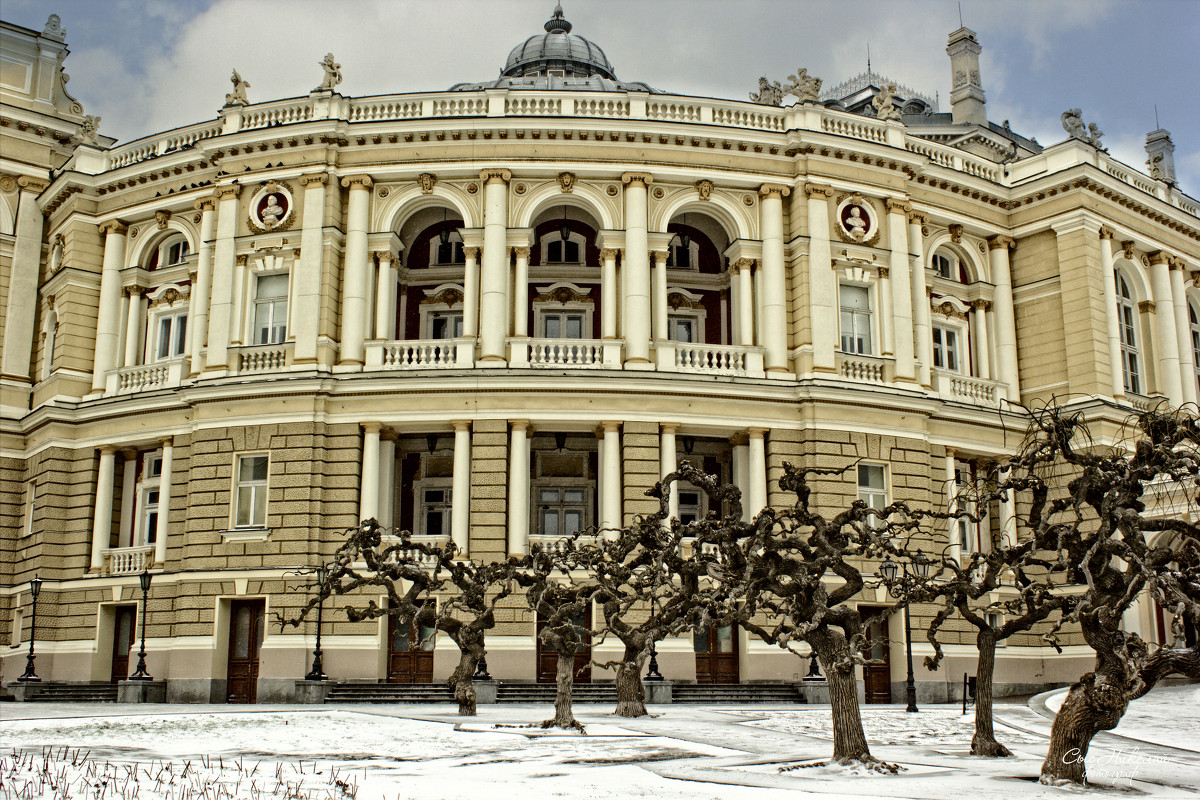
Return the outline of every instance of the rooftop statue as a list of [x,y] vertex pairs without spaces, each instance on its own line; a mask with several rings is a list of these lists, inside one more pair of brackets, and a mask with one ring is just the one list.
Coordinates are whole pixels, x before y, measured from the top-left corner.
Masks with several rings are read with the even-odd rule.
[[902,116],[900,110],[893,104],[893,97],[897,88],[895,83],[886,83],[878,92],[872,102],[877,118],[883,121],[901,120]]
[[42,35],[49,38],[61,41],[65,40],[66,32],[61,23],[61,17],[56,14],[51,14],[48,18],[44,29]]
[[1101,138],[1103,134],[1096,123],[1090,123],[1088,127],[1089,131],[1088,141],[1095,147],[1098,149],[1103,149],[1101,145]]
[[81,143],[94,146],[99,146],[98,135],[98,127],[102,117],[90,115],[86,115],[80,125],[78,136]]
[[789,85],[783,88],[785,92],[798,98],[801,103],[808,102],[817,102],[822,83],[821,79],[814,76],[810,77],[806,68],[800,68],[795,75],[788,76]]
[[341,65],[335,62],[334,57],[332,53],[327,53],[323,61],[319,62],[320,66],[324,69],[324,76],[322,84],[313,91],[331,91],[342,82]]
[[1071,138],[1088,141],[1088,135],[1084,124],[1082,120],[1082,114],[1081,109],[1069,109],[1061,114],[1061,118],[1062,126]]
[[781,106],[784,93],[784,89],[777,80],[773,83],[765,77],[760,77],[759,82],[759,93],[750,93],[749,97],[753,102],[773,106]]
[[225,94],[225,106],[240,105],[248,105],[249,101],[246,93],[246,89],[251,88],[249,82],[243,80],[235,68],[232,73],[233,92]]

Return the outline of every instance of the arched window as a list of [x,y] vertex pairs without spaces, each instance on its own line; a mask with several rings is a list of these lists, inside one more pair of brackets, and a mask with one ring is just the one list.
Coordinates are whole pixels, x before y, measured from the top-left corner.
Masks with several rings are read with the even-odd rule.
[[1139,322],[1139,314],[1126,280],[1119,272],[1114,272],[1117,294],[1117,308],[1124,390],[1128,392],[1141,393],[1140,360],[1137,339],[1137,330]]
[[966,275],[961,259],[954,251],[948,248],[939,248],[932,257],[930,266],[941,278],[957,282],[967,282]]
[[443,227],[441,231],[430,239],[430,254],[429,265],[434,266],[448,266],[465,264],[465,255],[463,242],[459,230],[447,227]]
[[1198,384],[1198,389],[1200,389],[1200,315],[1198,315],[1194,301],[1190,299],[1187,302],[1190,334],[1193,353],[1193,362],[1194,370]]
[[585,239],[581,234],[571,231],[565,241],[558,232],[553,232],[543,237],[542,243],[544,248],[542,262],[544,264],[579,264],[583,262],[581,256],[584,251]]
[[150,254],[145,268],[151,270],[160,269],[184,263],[190,252],[190,246],[184,234],[173,234],[164,238]]

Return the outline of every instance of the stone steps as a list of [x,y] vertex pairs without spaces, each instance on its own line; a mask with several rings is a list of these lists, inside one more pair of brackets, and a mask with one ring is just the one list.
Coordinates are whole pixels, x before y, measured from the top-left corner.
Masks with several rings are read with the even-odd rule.
[[672,703],[718,703],[722,704],[755,703],[803,703],[802,697],[794,686],[782,684],[675,684],[672,688]]
[[116,685],[109,683],[95,683],[77,684],[55,683],[46,682],[35,686],[30,685],[27,701],[41,702],[116,702],[118,690]]
[[443,683],[429,684],[404,684],[360,682],[334,684],[329,689],[325,702],[330,703],[431,703],[454,702],[453,690]]

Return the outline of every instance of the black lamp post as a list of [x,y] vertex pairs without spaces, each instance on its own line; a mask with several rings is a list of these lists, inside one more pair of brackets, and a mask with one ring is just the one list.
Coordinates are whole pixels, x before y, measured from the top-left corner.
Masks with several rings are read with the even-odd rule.
[[327,677],[323,671],[321,640],[323,617],[323,602],[328,576],[328,567],[324,562],[315,567],[318,584],[318,609],[316,643],[313,653],[314,659],[309,673],[305,675],[305,680],[316,681],[323,680]]
[[650,656],[647,674],[645,680],[652,681],[663,681],[664,677],[659,670],[659,666],[657,660],[656,647],[655,642],[651,644]]
[[492,676],[488,672],[485,655],[478,660],[476,670],[472,677],[472,680],[479,680],[488,681],[493,680]]
[[142,615],[141,638],[137,667],[135,673],[128,678],[132,680],[147,681],[153,680],[151,675],[147,671],[145,659],[146,652],[145,647],[148,591],[151,585],[152,577],[148,570],[144,570],[139,576],[139,580],[143,596],[142,601]]
[[37,602],[43,580],[36,576],[30,582],[30,587],[32,598],[32,608],[30,638],[29,652],[27,656],[27,663],[25,671],[17,680],[24,682],[39,682],[40,678],[36,674],[34,670],[35,657],[34,648],[36,621]]
[[904,616],[907,666],[906,693],[906,712],[913,713],[917,712],[915,684],[912,655],[910,608],[908,596],[918,583],[922,582],[928,578],[930,565],[919,549],[913,559],[914,571],[910,574],[907,562],[900,567],[888,557],[879,568],[879,573],[887,587],[889,595],[896,598],[904,598]]

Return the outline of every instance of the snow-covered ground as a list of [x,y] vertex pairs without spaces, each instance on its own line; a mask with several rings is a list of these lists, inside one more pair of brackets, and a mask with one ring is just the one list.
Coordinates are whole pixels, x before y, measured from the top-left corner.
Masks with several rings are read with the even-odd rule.
[[[1162,687],[1132,702],[1113,733],[1134,739],[1173,747],[1200,750],[1200,686]],[[1046,698],[1045,704],[1051,710],[1057,713],[1066,695],[1065,689]]]
[[[919,714],[906,714],[901,707],[864,707],[864,724],[875,755],[902,766],[898,775],[882,775],[822,765],[831,753],[828,707],[658,706],[652,718],[629,720],[613,717],[606,706],[576,706],[587,734],[517,727],[547,718],[549,706],[481,706],[478,718],[458,718],[448,705],[235,708],[227,707],[3,704],[0,713],[0,800],[122,800],[185,800],[220,797],[247,800],[288,797],[304,800],[429,800],[526,798],[776,800],[834,795],[840,798],[1059,798],[1073,791],[1039,786],[1036,780],[1050,722],[1024,706],[997,706],[997,736],[1018,754],[1014,760],[977,759],[967,755],[974,720],[951,706],[924,706]],[[1120,748],[1098,742],[1089,756],[1089,774],[1103,786],[1090,796],[1140,797],[1200,797],[1200,755],[1135,743],[1141,761],[1105,771]],[[1172,687],[1148,698],[1173,711],[1159,720],[1159,729],[1194,739],[1195,721],[1180,702],[1195,703],[1195,687]]]

